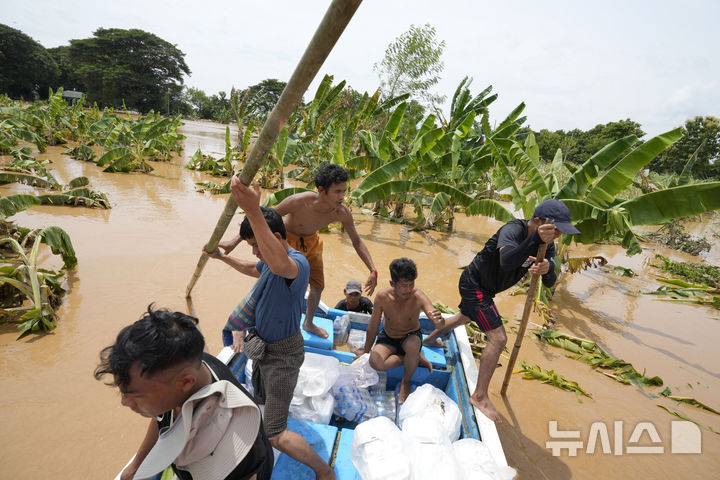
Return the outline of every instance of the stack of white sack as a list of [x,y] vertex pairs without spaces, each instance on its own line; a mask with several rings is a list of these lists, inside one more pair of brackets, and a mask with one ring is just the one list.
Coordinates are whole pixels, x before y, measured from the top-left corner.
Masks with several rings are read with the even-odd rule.
[[498,465],[491,453],[489,448],[481,441],[471,438],[464,438],[453,443],[453,449],[455,457],[462,474],[462,478],[478,480],[510,480],[514,478],[516,474],[516,470],[506,465],[502,466]]
[[457,404],[439,389],[429,384],[423,384],[411,393],[399,409],[398,418],[411,466],[411,480],[419,480],[443,478],[443,480],[463,480],[454,457],[452,443],[459,438],[461,425],[461,414]]
[[365,480],[410,480],[411,473],[409,456],[406,452],[402,434],[396,425],[386,417],[380,416],[362,423],[355,428],[351,448],[351,460],[361,478]]
[[304,362],[300,369],[298,380],[294,392],[289,411],[291,417],[307,420],[317,423],[329,424],[335,404],[331,389],[340,374],[339,361],[334,357],[306,352]]
[[[493,459],[488,448],[480,440],[470,439],[458,440],[461,424],[461,414],[457,404],[442,391],[431,385],[426,384],[419,387],[409,395],[399,411],[398,422],[402,426],[401,441],[404,446],[401,450],[395,447],[392,469],[399,470],[399,465],[409,465],[409,473],[404,478],[411,480],[427,480],[440,478],[447,480],[479,479],[484,480],[511,480],[515,475],[515,470],[509,467],[500,467]],[[382,476],[381,467],[386,461],[386,454],[380,453],[366,433],[357,439],[359,428],[375,428],[375,419],[357,426],[351,449],[352,461],[363,480],[376,480],[395,477]]]

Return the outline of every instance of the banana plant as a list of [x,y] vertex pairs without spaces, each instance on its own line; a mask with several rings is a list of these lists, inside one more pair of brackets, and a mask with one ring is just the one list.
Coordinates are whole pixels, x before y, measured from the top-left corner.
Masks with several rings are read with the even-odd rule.
[[110,131],[105,142],[106,151],[97,162],[98,166],[105,167],[105,172],[125,172],[138,171],[146,173],[153,170],[146,160],[168,161],[173,151],[178,152],[182,149],[180,141],[185,137],[178,133],[177,129],[181,121],[179,116],[172,118],[160,118],[159,114],[152,112],[148,115],[135,120],[127,119],[118,121]]
[[6,238],[0,239],[0,245],[8,245],[16,256],[17,261],[6,261],[6,265],[0,267],[0,285],[12,288],[19,292],[21,301],[16,301],[14,306],[4,306],[0,310],[0,318],[4,321],[18,322],[19,339],[33,332],[41,330],[47,332],[52,330],[56,327],[57,319],[54,309],[60,302],[60,297],[64,291],[60,285],[59,279],[64,274],[39,268],[37,264],[37,259],[39,247],[43,239],[47,242],[47,237],[57,239],[61,237],[66,254],[69,248],[74,258],[74,253],[69,238],[66,233],[57,227],[47,227],[39,232],[35,237],[32,247],[27,255],[23,247],[13,238]]
[[241,98],[241,91],[237,90],[233,87],[231,90],[230,101],[231,108],[236,124],[238,132],[238,143],[236,148],[240,154],[239,158],[244,161],[247,156],[251,137],[255,130],[256,124],[252,117],[256,109],[250,93],[250,89],[247,89]]
[[[380,140],[361,131],[361,140],[368,155],[354,159],[350,164],[356,166],[360,161],[362,166],[376,167],[355,190],[352,197],[358,203],[378,202],[382,205],[393,199],[398,206],[408,202],[414,206],[416,215],[416,228],[441,228],[445,224],[452,231],[455,209],[461,207],[470,215],[485,214],[504,221],[514,219],[512,213],[491,197],[493,190],[488,173],[496,164],[495,155],[500,150],[491,148],[492,141],[506,140],[516,132],[524,120],[520,115],[525,107],[522,103],[494,130],[489,127],[487,106],[495,97],[487,97],[490,87],[473,98],[469,93],[468,80],[464,79],[456,90],[453,100],[450,119],[443,120],[451,130],[436,126],[436,116],[431,114],[425,120],[403,156],[387,147],[395,144],[388,142],[382,149]],[[474,128],[478,114],[482,114],[482,140],[479,132]],[[393,126],[393,120],[400,121],[392,118],[386,129]],[[392,134],[381,137],[393,140]],[[401,217],[396,206],[395,217]]]

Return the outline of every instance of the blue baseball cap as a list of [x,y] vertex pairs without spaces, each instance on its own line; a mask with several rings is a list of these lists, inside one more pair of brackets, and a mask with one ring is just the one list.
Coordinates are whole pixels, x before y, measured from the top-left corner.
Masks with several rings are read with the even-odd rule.
[[542,219],[548,219],[553,220],[554,224],[561,233],[566,234],[580,234],[581,232],[572,225],[569,209],[563,202],[555,199],[551,199],[542,202],[534,210],[533,216]]

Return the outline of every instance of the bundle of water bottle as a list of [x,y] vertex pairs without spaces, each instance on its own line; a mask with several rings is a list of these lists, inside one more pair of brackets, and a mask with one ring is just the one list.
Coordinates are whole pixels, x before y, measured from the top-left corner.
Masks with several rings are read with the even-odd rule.
[[335,384],[332,389],[335,401],[334,415],[350,421],[359,423],[378,416],[385,416],[394,422],[396,413],[395,393],[391,391],[387,393],[386,388],[387,377],[385,372],[378,372],[378,380],[375,384],[368,387],[358,386],[355,382],[344,384]]

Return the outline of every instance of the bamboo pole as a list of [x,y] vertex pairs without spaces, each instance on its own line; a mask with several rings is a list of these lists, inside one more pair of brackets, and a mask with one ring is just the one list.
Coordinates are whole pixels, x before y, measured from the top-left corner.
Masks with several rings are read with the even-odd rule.
[[[506,371],[501,391],[501,395],[505,395],[508,387],[514,366],[516,362],[524,335],[529,321],[529,317],[537,290],[540,276],[540,274],[532,275],[525,303],[521,322]],[[548,243],[543,243],[538,249],[536,257],[536,264],[540,264],[544,260]],[[549,268],[553,268],[552,264]]]
[[[359,6],[362,0],[333,0],[280,97],[263,127],[242,170],[238,176],[245,185],[249,185],[254,177],[288,119]],[[221,239],[237,209],[237,205],[231,194],[228,199],[209,241],[206,243],[208,251],[213,251]],[[209,257],[201,254],[194,273],[186,289],[186,297],[190,298],[192,289],[199,278]]]

